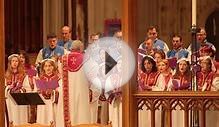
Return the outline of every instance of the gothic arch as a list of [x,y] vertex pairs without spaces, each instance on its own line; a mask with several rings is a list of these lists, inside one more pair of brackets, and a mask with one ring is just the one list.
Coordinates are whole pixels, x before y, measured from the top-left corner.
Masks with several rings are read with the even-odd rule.
[[207,19],[205,21],[205,27],[207,34],[207,40],[213,43],[215,46],[217,50],[216,52],[216,59],[219,60],[219,55],[217,55],[219,53],[218,48],[219,50],[219,43],[218,45],[219,39],[219,8],[215,9],[212,13],[208,15]]

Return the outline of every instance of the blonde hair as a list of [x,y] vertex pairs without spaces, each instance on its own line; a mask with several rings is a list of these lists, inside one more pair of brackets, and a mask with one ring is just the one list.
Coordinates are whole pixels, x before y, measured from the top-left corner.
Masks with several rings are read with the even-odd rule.
[[73,43],[71,47],[71,50],[77,51],[81,51],[82,52],[84,47],[82,42],[80,40],[76,40],[71,43]]
[[158,62],[158,67],[160,63],[162,63],[166,64],[167,68],[167,71],[170,72],[171,72],[171,67],[170,69],[169,61],[166,59],[162,59],[162,60]]

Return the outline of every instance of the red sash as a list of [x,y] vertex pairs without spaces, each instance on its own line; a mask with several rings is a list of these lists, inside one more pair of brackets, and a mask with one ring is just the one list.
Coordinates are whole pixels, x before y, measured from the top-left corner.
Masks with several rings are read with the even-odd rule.
[[69,125],[70,120],[70,116],[69,101],[69,92],[68,77],[68,63],[67,65],[68,61],[67,63],[68,59],[66,54],[64,57],[63,55],[63,106],[64,110],[63,108],[64,114],[64,125],[65,127]]
[[66,55],[64,55],[62,60],[63,66],[63,100],[64,116],[64,123],[65,127],[69,126],[71,124],[70,117],[69,99],[69,86],[68,75],[68,71],[74,72],[78,71],[82,66],[83,64],[83,54],[78,52],[71,52],[70,54]]

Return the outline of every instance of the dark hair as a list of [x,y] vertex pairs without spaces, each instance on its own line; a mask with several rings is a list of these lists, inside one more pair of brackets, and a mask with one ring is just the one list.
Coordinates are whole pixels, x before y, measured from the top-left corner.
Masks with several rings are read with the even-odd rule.
[[117,28],[114,30],[114,34],[116,34],[117,32],[121,32],[123,31],[119,28]]
[[145,74],[146,70],[144,64],[144,63],[146,60],[151,63],[152,63],[152,72],[156,72],[157,71],[156,64],[157,63],[153,60],[154,59],[148,56],[145,56],[142,60],[141,67],[141,69]]
[[23,55],[25,59],[25,64],[28,64],[26,65],[30,64],[30,60],[28,55],[24,50],[20,50],[19,53],[19,55]]
[[47,39],[56,38],[58,36],[54,33],[49,33],[51,34],[47,34]]
[[158,32],[158,28],[155,26],[150,26],[147,28],[147,32],[149,32],[149,30],[151,30],[155,29],[156,31],[157,32]]
[[161,55],[162,59],[165,59],[166,57],[165,52],[163,50],[155,49],[154,53],[154,57],[156,53]]
[[182,36],[175,34],[173,34],[172,39],[175,37],[179,37],[181,43],[182,39]]
[[205,28],[203,27],[198,27],[196,30],[197,33],[200,33],[202,29],[203,30],[206,32]]
[[[187,66],[188,65],[184,74],[186,78],[187,79],[191,79],[191,76],[190,65],[189,61],[186,61]],[[180,76],[179,66],[179,62],[176,67],[176,72],[173,76],[173,78],[177,78],[176,79],[180,77],[181,75]]]

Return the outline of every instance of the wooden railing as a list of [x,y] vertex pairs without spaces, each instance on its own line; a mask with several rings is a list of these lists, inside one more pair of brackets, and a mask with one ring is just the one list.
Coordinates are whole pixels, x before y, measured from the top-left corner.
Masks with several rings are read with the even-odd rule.
[[163,107],[162,108],[166,113],[164,114],[168,114],[165,122],[165,126],[172,127],[172,122],[171,115],[173,110],[175,110],[178,105],[182,111],[183,109],[184,113],[184,125],[185,127],[189,127],[189,121],[190,123],[189,116],[189,112],[194,110],[194,109],[198,111],[199,112],[200,120],[200,127],[206,127],[206,111],[210,109],[213,110],[219,110],[219,92],[212,92],[214,91],[205,92],[197,91],[199,92],[187,91],[173,91],[169,92],[165,91],[148,91],[144,92],[139,92],[135,94],[134,95],[135,102],[137,103],[137,109],[135,109],[135,113],[142,109],[143,106],[146,106],[146,109],[151,111],[151,127],[155,127],[155,111],[159,109],[159,107]]

